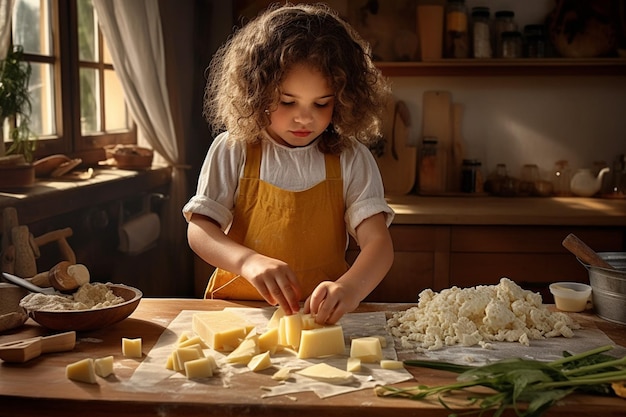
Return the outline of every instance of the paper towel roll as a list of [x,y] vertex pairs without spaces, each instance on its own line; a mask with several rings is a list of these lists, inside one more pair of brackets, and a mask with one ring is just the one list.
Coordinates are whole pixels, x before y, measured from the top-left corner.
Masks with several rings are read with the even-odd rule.
[[152,213],[143,214],[123,224],[119,230],[119,250],[130,255],[136,255],[149,249],[155,245],[160,233],[160,220],[158,214]]

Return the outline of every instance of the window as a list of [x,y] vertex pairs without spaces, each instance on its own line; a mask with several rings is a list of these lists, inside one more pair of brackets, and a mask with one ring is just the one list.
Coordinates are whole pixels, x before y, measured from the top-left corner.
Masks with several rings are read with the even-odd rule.
[[97,17],[91,0],[15,0],[12,21],[12,44],[23,46],[25,59],[30,62],[32,69],[30,88],[32,98],[31,129],[38,137],[36,157],[62,153],[82,158],[85,163],[94,163],[103,157],[102,148],[106,145],[124,143],[136,143],[136,131],[125,103],[121,84],[115,73],[108,50],[97,24]]

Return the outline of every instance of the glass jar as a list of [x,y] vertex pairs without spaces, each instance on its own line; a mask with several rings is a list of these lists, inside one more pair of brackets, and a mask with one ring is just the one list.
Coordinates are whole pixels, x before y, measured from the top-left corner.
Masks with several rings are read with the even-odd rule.
[[472,40],[473,58],[492,58],[492,51],[490,29],[490,11],[488,7],[474,7],[472,10]]
[[475,159],[464,159],[462,163],[461,174],[461,191],[465,193],[483,193],[483,186],[482,165],[480,161]]
[[502,57],[503,49],[502,34],[505,32],[513,32],[518,30],[517,24],[515,20],[515,12],[508,10],[501,10],[494,13],[495,18],[494,23],[494,34],[495,56],[498,57]]
[[512,31],[510,32],[504,32],[501,34],[502,42],[502,58],[512,59],[513,58],[522,58],[522,34],[517,31]]
[[445,192],[446,176],[446,167],[445,154],[439,150],[438,138],[434,137],[425,137],[422,142],[419,157],[419,164],[418,187],[420,193],[425,194],[438,194]]
[[524,26],[524,34],[525,56],[529,58],[543,58],[547,56],[546,51],[546,41],[544,25],[538,24],[533,24]]
[[465,0],[448,0],[446,6],[445,27],[444,56],[447,58],[468,58],[470,46],[469,41],[467,12],[465,4]]

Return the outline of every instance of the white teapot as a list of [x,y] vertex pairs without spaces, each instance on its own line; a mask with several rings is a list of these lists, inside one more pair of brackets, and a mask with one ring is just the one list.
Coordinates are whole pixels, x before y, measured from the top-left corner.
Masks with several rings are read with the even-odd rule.
[[573,176],[570,183],[571,192],[575,195],[583,197],[591,197],[601,190],[602,183],[602,179],[605,173],[609,172],[611,168],[605,167],[599,171],[597,177],[592,174],[591,169],[579,169]]

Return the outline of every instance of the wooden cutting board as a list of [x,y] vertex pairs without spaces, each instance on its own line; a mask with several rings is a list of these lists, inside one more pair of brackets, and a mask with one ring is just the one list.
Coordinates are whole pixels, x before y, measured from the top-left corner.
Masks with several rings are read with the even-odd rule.
[[417,148],[410,144],[410,114],[404,102],[392,100],[387,107],[383,124],[383,130],[384,148],[381,155],[377,156],[376,160],[381,174],[386,194],[393,195],[401,195],[409,193],[414,186],[417,163]]
[[439,151],[446,155],[446,166],[449,163],[452,143],[452,132],[451,93],[446,91],[425,91],[423,97],[422,139],[426,137],[437,137],[439,145]]

